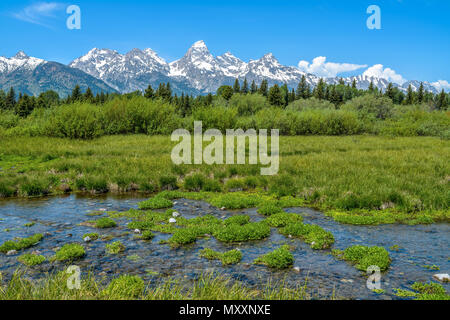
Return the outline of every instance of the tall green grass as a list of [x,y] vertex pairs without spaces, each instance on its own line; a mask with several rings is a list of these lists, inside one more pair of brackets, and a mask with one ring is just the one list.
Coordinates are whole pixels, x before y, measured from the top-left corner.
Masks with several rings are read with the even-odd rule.
[[0,156],[0,197],[22,196],[26,197],[61,193],[68,188],[76,191],[95,192],[118,192],[138,190],[154,192],[179,188],[191,191],[214,191],[238,189],[268,192],[278,196],[293,195],[303,199],[312,207],[350,211],[362,209],[375,210],[385,208],[406,213],[441,210],[448,211],[450,199],[450,166],[448,160],[450,156],[450,143],[446,140],[428,137],[398,138],[363,136],[339,137],[282,137],[280,141],[280,171],[278,176],[260,177],[260,166],[242,165],[193,165],[173,166],[170,156],[173,145],[169,137],[134,135],[130,136],[109,136],[89,141],[39,137],[10,137],[1,139],[2,152]]

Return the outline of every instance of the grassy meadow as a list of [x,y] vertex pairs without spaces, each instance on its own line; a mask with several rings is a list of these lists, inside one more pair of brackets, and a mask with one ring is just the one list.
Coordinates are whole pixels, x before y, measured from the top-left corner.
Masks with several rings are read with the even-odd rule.
[[0,197],[29,197],[72,192],[107,193],[141,192],[151,194],[166,190],[218,192],[241,191],[267,193],[279,197],[290,195],[303,199],[306,205],[322,209],[342,222],[355,223],[348,215],[380,215],[382,221],[384,212],[402,215],[406,219],[412,214],[431,214],[435,221],[449,220],[450,145],[449,141],[434,137],[332,136],[296,136],[280,138],[280,173],[276,176],[265,177],[260,175],[260,167],[249,165],[187,165],[173,166],[170,155],[174,144],[168,136],[118,135],[105,136],[91,140],[78,140],[44,137],[1,137],[0,166]]

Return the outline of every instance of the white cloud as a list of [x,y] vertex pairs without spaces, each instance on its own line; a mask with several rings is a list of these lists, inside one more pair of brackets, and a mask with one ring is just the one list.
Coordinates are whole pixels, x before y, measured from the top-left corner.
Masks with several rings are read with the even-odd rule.
[[367,68],[367,65],[361,65],[346,63],[342,63],[326,62],[326,57],[321,56],[313,59],[312,63],[303,60],[299,62],[298,67],[301,71],[314,74],[320,77],[336,77],[339,73],[354,71],[363,68]]
[[436,82],[431,83],[431,85],[435,87],[438,91],[440,91],[444,89],[446,91],[450,91],[450,83],[448,81],[444,80],[439,80]]
[[384,68],[384,66],[380,64],[377,64],[367,69],[363,74],[365,76],[372,77],[383,78],[391,82],[396,83],[401,85],[407,81],[401,75],[396,73],[393,69],[388,68]]
[[51,18],[55,18],[55,12],[59,10],[63,10],[65,4],[54,2],[39,2],[30,5],[24,8],[19,12],[11,14],[13,17],[20,20],[34,24],[40,25],[48,27],[46,21]]

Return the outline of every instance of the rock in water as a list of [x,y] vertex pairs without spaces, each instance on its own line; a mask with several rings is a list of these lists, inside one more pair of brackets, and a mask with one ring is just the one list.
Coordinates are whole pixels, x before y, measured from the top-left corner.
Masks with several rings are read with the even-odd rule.
[[90,242],[93,240],[88,236],[87,235],[84,239],[83,238],[84,242]]
[[15,250],[11,250],[9,251],[8,251],[6,255],[9,256],[16,255],[18,252]]
[[180,213],[176,212],[174,212],[173,215],[174,218],[180,217]]
[[434,279],[441,282],[450,282],[450,278],[449,274],[437,274],[433,276]]
[[169,223],[174,224],[178,221],[177,220],[173,218],[172,217],[169,221]]

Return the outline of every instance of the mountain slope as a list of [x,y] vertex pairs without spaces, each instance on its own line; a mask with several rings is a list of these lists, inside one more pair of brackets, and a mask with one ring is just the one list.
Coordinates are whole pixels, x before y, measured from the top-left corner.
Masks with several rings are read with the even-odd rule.
[[80,70],[55,62],[50,62],[28,56],[21,51],[15,56],[11,58],[0,57],[0,88],[4,90],[8,90],[12,87],[17,91],[31,95],[37,95],[43,91],[52,90],[56,91],[62,98],[71,93],[75,86],[79,84],[83,91],[90,87],[94,94],[102,92],[116,92],[116,90],[97,78],[85,73]]

